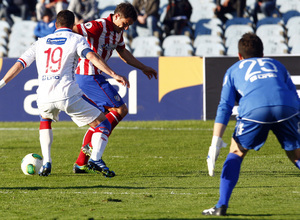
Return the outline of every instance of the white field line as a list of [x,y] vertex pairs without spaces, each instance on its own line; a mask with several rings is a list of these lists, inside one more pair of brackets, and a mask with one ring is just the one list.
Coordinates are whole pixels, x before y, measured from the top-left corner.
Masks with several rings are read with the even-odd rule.
[[[116,129],[125,130],[150,130],[175,131],[211,131],[214,129],[212,128],[164,128],[146,127],[116,127]],[[10,127],[8,128],[1,128],[0,126],[0,131],[36,131],[40,129],[38,128],[25,128],[27,127],[17,128]],[[56,128],[53,128],[53,130],[85,130],[88,128],[86,127],[60,127]]]

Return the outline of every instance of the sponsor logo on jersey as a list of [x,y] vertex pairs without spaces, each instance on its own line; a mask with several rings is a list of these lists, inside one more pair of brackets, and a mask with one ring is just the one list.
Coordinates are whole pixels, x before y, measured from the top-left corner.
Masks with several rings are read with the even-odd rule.
[[65,43],[67,39],[68,38],[48,38],[46,43],[48,44],[55,45],[61,45],[65,44]]
[[260,79],[272,78],[277,77],[277,75],[273,73],[267,73],[263,74],[258,74],[251,77],[250,78],[250,82],[254,82],[255,80]]
[[46,76],[48,75],[43,75],[42,77],[42,81],[49,80],[51,80],[56,79],[54,80],[60,79],[60,76],[59,75],[49,76],[50,75]]

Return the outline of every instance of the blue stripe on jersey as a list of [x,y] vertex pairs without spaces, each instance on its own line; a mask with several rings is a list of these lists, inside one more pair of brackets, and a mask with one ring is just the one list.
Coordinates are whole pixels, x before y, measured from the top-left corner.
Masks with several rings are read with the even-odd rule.
[[26,65],[23,60],[19,59],[16,61],[19,62],[22,64],[23,68],[23,70],[26,66]]
[[73,31],[69,28],[59,28],[55,30],[55,34],[56,32],[67,31],[71,32]]
[[83,50],[81,54],[85,59],[86,57],[86,56],[89,52],[93,52],[93,50],[89,48],[87,48]]

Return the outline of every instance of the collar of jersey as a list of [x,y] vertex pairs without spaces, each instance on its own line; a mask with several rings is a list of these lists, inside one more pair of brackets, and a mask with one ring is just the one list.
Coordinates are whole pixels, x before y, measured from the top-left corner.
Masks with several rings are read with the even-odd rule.
[[59,28],[55,30],[55,34],[56,32],[67,31],[71,32],[73,31],[69,28],[61,27],[63,28]]
[[109,30],[112,31],[113,31],[113,23],[112,18],[113,14],[111,14],[105,19],[108,21],[107,24]]

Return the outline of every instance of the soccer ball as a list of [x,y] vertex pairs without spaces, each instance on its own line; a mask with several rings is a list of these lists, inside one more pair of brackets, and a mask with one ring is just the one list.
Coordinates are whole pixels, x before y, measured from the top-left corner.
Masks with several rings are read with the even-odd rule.
[[34,175],[38,174],[38,173],[40,169],[43,165],[43,160],[41,156],[37,154],[33,153],[29,153],[31,154],[27,154],[22,160],[21,164],[21,168],[24,174],[27,175]]

